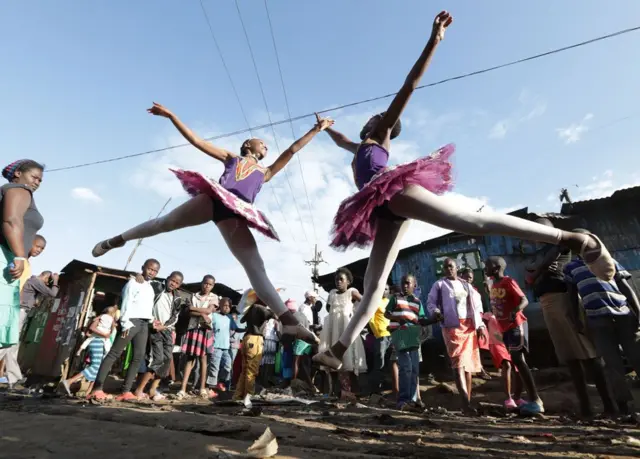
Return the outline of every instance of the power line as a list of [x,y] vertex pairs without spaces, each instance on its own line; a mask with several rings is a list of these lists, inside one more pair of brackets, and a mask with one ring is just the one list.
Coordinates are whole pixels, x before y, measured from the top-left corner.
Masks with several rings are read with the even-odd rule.
[[[248,129],[249,134],[253,137],[253,132],[244,109],[232,77],[222,53],[221,49],[217,40],[210,20],[203,2],[203,0],[200,0],[200,5],[209,30],[219,56],[232,88],[239,107]],[[286,225],[294,243],[296,242],[295,235],[290,227],[287,223],[287,219],[273,186],[268,189],[270,189],[279,210],[282,215]]]
[[228,67],[224,58],[220,47],[215,35],[211,22],[207,13],[204,5],[203,0],[200,0],[200,6],[210,32],[210,35],[215,45],[216,49],[221,61],[236,99],[245,122],[248,127],[250,135],[253,136],[252,129],[248,120],[248,118],[241,102],[239,95]]
[[[281,152],[277,139],[277,135],[272,120],[266,97],[253,51],[247,31],[244,23],[239,5],[238,0],[235,0],[236,8],[244,34],[254,69],[263,101],[274,138],[274,142],[279,156]],[[291,184],[286,167],[283,171],[293,198],[294,206],[296,210],[305,239],[308,243],[308,239],[300,212],[295,193]]]
[[[491,67],[447,78],[434,82],[418,86],[416,90],[424,89],[467,78],[538,59],[609,39],[640,30],[640,26],[637,26],[564,47]],[[315,116],[315,113],[323,114],[373,102],[389,98],[395,96],[397,92],[387,94],[341,105],[318,111],[252,127],[251,129],[255,131],[280,125],[291,122],[297,121]],[[54,172],[79,168],[122,160],[166,151],[186,146],[190,143],[185,143],[176,145],[108,159],[91,162],[75,165],[49,169],[48,172]],[[207,138],[205,140],[216,140],[250,132],[250,129],[243,129]]]
[[[291,119],[291,113],[285,84],[275,37],[273,27],[267,2],[267,0],[264,0],[264,4],[273,45],[280,79],[284,96],[285,103],[287,111],[287,116]],[[317,245],[318,238],[317,235],[315,222],[306,184],[305,176],[300,155],[295,154],[296,156],[300,171],[304,190],[308,206],[314,235],[314,239]],[[293,140],[296,138],[293,122],[289,121]]]

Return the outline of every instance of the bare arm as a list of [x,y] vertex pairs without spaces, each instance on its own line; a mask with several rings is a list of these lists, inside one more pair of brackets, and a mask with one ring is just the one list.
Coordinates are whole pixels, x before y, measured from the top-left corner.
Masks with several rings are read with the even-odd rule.
[[2,232],[13,254],[17,257],[26,258],[24,246],[24,216],[31,203],[32,196],[30,191],[24,188],[18,187],[7,189],[3,198],[3,211]]
[[534,270],[529,277],[528,280],[530,283],[534,283],[541,275],[553,262],[557,260],[558,256],[560,255],[560,251],[559,247],[555,246],[550,248],[541,261],[535,266]]
[[352,290],[352,301],[357,302],[361,301],[362,300],[362,296],[358,290],[354,288]]
[[619,276],[616,276],[616,283],[621,293],[625,296],[627,300],[627,304],[639,320],[640,320],[640,304],[637,296],[631,287],[627,280]]
[[94,334],[100,336],[104,338],[108,338],[110,337],[110,333],[102,332],[97,328],[99,323],[99,317],[95,319],[94,320],[90,327],[90,331]]
[[326,129],[333,124],[332,120],[325,118],[320,118],[316,113],[317,124],[302,137],[296,141],[280,155],[272,165],[268,167],[265,176],[265,182],[269,181],[286,166],[296,153],[304,147],[320,132]]
[[394,98],[382,119],[378,122],[371,136],[372,140],[382,144],[387,143],[393,128],[399,119],[406,106],[411,95],[418,85],[432,58],[436,48],[439,43],[443,38],[445,29],[452,23],[453,19],[445,10],[437,15],[434,21],[431,36],[422,53],[409,73],[403,85],[400,90]]
[[232,158],[236,155],[222,148],[214,146],[214,145],[198,136],[192,131],[174,114],[163,106],[154,102],[153,108],[146,110],[151,114],[168,118],[187,141],[206,154],[215,159],[225,162]]
[[331,128],[327,128],[326,131],[337,146],[350,152],[355,154],[358,148],[358,144],[352,141],[343,134]]

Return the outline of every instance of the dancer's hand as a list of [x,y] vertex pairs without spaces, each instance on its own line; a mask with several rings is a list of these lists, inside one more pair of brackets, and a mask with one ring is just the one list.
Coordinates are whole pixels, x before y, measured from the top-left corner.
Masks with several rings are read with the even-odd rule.
[[446,11],[442,11],[435,17],[433,25],[432,34],[432,38],[437,41],[440,41],[444,39],[445,30],[450,26],[453,21],[453,18],[450,13]]
[[335,122],[335,121],[329,118],[322,118],[317,114],[319,113],[315,113],[316,119],[316,123],[315,127],[319,132],[323,131],[332,126]]
[[174,114],[169,110],[160,104],[154,102],[152,107],[148,109],[147,108],[148,113],[158,116],[166,117],[167,118],[171,118]]

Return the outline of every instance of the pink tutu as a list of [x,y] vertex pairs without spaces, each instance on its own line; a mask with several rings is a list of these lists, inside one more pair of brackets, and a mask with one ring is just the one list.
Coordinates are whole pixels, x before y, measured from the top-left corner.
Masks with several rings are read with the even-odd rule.
[[178,170],[170,169],[177,177],[180,181],[185,191],[192,196],[196,196],[203,193],[217,200],[238,216],[245,220],[250,227],[255,229],[264,235],[279,242],[280,240],[273,226],[264,214],[251,204],[244,201],[225,189],[216,181],[210,179],[197,172],[193,171]]
[[451,189],[452,185],[451,171],[452,167],[449,159],[455,149],[452,143],[441,148],[427,157],[420,158],[411,162],[389,167],[377,174],[359,191],[342,202],[338,210],[333,222],[331,247],[343,251],[353,246],[363,248],[371,244],[375,237],[377,220],[374,210],[387,202],[398,193],[402,191],[410,185],[418,185],[436,194],[441,194]]

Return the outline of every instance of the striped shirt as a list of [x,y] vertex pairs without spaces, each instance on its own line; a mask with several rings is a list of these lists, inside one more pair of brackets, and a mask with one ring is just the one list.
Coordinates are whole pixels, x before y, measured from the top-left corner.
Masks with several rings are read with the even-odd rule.
[[[390,322],[389,329],[392,333],[392,341],[398,346],[396,343],[402,343],[400,350],[415,348],[417,349],[420,345],[420,335],[419,331],[421,327],[418,324],[418,319],[425,316],[421,301],[416,297],[412,295],[404,296],[400,295],[391,297],[387,306],[386,310],[392,317]],[[401,326],[396,320],[400,317],[407,322]]]
[[[565,281],[576,286],[586,312],[587,316],[592,317],[607,315],[627,315],[631,312],[627,305],[627,299],[620,291],[614,280],[607,282],[597,278],[588,268],[582,259],[576,258],[565,266],[564,271]],[[632,276],[615,260],[616,269],[616,273],[624,279],[628,279]]]

